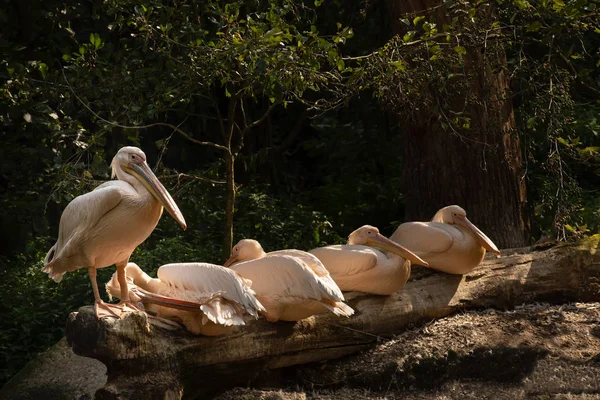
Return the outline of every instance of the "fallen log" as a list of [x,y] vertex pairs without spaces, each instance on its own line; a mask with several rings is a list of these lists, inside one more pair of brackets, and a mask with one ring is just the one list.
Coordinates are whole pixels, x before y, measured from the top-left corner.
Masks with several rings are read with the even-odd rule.
[[347,301],[357,313],[347,320],[328,315],[315,316],[295,323],[284,322],[270,323],[263,319],[250,322],[230,335],[219,337],[205,337],[193,336],[173,323],[138,312],[128,314],[122,319],[96,319],[92,307],[84,307],[70,315],[66,331],[67,340],[76,354],[98,359],[107,366],[108,383],[96,393],[96,399],[164,399],[197,398],[250,380],[263,371],[294,365],[337,358],[369,348],[376,342],[400,332],[410,325],[449,315],[460,310],[490,308],[510,309],[517,305],[534,301],[557,303],[573,301],[597,301],[600,297],[600,256],[597,252],[600,234],[581,242],[573,244],[562,244],[546,250],[525,253],[515,250],[503,250],[501,257],[487,257],[480,266],[464,276],[449,275],[421,269],[413,273],[413,277],[403,289],[391,296],[381,296],[347,293]]

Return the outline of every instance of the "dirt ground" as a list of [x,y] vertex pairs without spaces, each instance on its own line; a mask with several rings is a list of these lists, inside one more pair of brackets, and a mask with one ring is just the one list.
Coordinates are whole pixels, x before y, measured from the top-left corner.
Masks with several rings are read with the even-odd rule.
[[575,303],[557,306],[545,304],[527,304],[505,312],[493,310],[472,311],[441,319],[424,326],[409,330],[389,340],[383,338],[373,350],[316,365],[290,367],[273,376],[250,384],[255,388],[238,388],[230,390],[218,396],[219,400],[241,399],[288,400],[311,399],[335,400],[342,399],[405,399],[409,400],[434,399],[600,399],[600,303]]

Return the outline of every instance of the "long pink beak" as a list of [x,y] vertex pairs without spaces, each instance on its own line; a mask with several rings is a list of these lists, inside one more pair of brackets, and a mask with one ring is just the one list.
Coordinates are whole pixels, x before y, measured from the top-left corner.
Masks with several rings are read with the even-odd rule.
[[480,230],[472,223],[471,223],[467,217],[460,217],[457,221],[458,224],[464,227],[470,231],[474,235],[476,239],[481,245],[483,247],[488,251],[499,255],[500,252],[496,245]]
[[385,250],[396,254],[412,262],[411,263],[424,266],[429,267],[429,264],[411,251],[397,243],[380,234],[376,234],[376,235],[368,240],[366,244],[374,247],[378,247]]

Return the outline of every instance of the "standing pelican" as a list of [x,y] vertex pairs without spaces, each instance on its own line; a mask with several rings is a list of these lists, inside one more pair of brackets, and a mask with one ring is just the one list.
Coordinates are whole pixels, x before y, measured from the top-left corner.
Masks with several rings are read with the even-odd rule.
[[[77,197],[67,205],[61,217],[58,240],[45,257],[43,270],[56,282],[60,282],[64,273],[87,267],[95,299],[95,310],[98,317],[111,314],[117,316],[127,309],[130,300],[125,278],[125,268],[131,254],[153,231],[163,213],[163,205],[185,231],[186,227],[185,220],[173,199],[148,166],[144,152],[135,147],[122,147],[111,161],[112,176],[119,179],[103,183],[91,192]],[[107,267],[116,263],[121,290],[121,303],[117,305],[105,304],[100,297],[96,280],[96,269]]]
[[451,274],[465,274],[477,266],[485,256],[486,250],[497,254],[501,254],[496,246],[489,238],[467,219],[465,210],[455,204],[440,209],[434,216],[431,222],[411,222],[401,224],[390,238],[396,242],[409,248],[430,264],[432,268]]
[[265,253],[258,240],[244,239],[234,246],[232,250],[232,256],[224,263],[224,267],[229,267],[243,277],[252,281],[252,287],[258,299],[265,307],[267,311],[265,317],[272,322],[279,320],[295,321],[317,314],[330,311],[337,315],[349,317],[355,311],[345,304],[342,293],[318,259],[300,250],[283,250],[269,253]]
[[[191,333],[212,336],[230,333],[234,326],[245,325],[244,317],[246,313],[258,319],[258,312],[265,312],[264,308],[256,298],[247,281],[230,269],[207,263],[191,263],[169,264],[159,267],[157,274],[158,278],[151,278],[134,263],[128,263],[125,269],[127,284],[130,290],[130,299],[143,302],[146,308],[161,317],[181,321]],[[110,296],[119,297],[122,292],[116,272],[107,284],[106,289]]]
[[[334,245],[314,249],[309,252],[316,256],[330,273],[332,278],[343,291],[356,291],[384,295],[389,295],[395,292],[403,286],[409,278],[411,270],[411,262],[428,264],[410,251],[380,234],[377,228],[369,225],[365,225],[349,234],[347,245]],[[374,247],[380,248],[390,252],[388,256]]]

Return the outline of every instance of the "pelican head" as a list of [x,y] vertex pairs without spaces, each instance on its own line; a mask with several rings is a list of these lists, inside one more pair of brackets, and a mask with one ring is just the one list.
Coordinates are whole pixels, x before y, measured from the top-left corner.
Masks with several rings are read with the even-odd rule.
[[418,256],[409,250],[380,234],[378,228],[368,225],[364,225],[351,233],[348,238],[348,245],[365,245],[380,248],[400,256],[405,259],[410,261],[412,263],[425,266],[429,266],[429,264]]
[[235,263],[256,259],[266,256],[266,254],[258,241],[251,239],[243,239],[238,242],[233,248],[231,257],[223,264],[224,267],[228,267]]
[[112,170],[112,178],[116,177],[120,180],[126,181],[125,174],[132,176],[142,183],[147,190],[155,197],[181,226],[185,230],[187,227],[185,220],[181,212],[169,193],[160,182],[147,164],[145,152],[136,147],[128,146],[120,149],[113,159],[111,164]]
[[433,217],[432,222],[438,222],[456,225],[458,225],[464,228],[473,235],[480,244],[483,247],[488,251],[496,254],[500,254],[500,252],[494,243],[466,217],[466,211],[458,205],[452,205],[440,209]]

